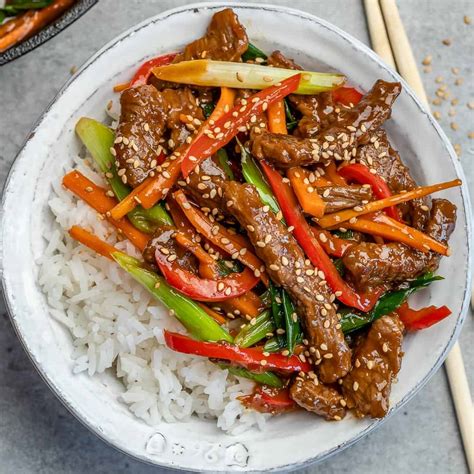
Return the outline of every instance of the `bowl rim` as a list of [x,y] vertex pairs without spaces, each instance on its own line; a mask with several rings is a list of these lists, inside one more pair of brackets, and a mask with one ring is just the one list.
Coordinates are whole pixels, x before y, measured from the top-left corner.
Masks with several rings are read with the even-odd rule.
[[[467,241],[466,245],[468,254],[467,271],[460,313],[447,343],[432,367],[404,397],[392,406],[384,418],[375,420],[363,430],[351,438],[310,458],[294,463],[273,467],[270,471],[292,470],[304,468],[314,465],[353,445],[368,434],[379,427],[418,393],[426,384],[440,367],[458,338],[466,317],[470,299],[473,257],[472,246],[472,207],[464,173],[453,147],[448,138],[425,104],[420,101],[407,83],[397,72],[393,70],[371,49],[361,41],[329,22],[313,14],[294,8],[269,3],[261,4],[235,1],[203,2],[191,3],[163,11],[132,26],[108,42],[86,60],[72,77],[68,79],[42,113],[23,142],[13,161],[3,187],[0,211],[0,232],[2,236],[5,217],[5,201],[11,178],[25,148],[42,124],[51,108],[80,75],[100,57],[117,44],[125,40],[139,30],[159,21],[165,21],[168,17],[196,9],[201,9],[211,11],[227,7],[244,9],[273,11],[278,14],[283,13],[309,20],[335,33],[342,39],[356,47],[359,52],[364,54],[383,68],[385,72],[395,80],[401,82],[404,89],[416,105],[420,113],[425,115],[445,147],[457,175],[463,182],[460,190],[465,214]],[[0,238],[0,278],[7,312],[17,335],[24,349],[36,370],[47,385],[68,411],[87,429],[108,445],[135,459],[153,466],[160,466],[175,471],[200,472],[212,472],[207,469],[190,469],[145,457],[128,451],[127,448],[108,438],[95,426],[89,423],[76,408],[69,404],[65,394],[61,393],[56,387],[53,379],[35,359],[26,340],[23,336],[17,323],[10,299],[3,262],[4,244]],[[249,472],[258,472],[250,468]]]

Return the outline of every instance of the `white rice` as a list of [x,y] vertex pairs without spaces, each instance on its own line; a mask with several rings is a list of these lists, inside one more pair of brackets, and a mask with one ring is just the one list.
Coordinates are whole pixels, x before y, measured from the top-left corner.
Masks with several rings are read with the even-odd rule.
[[[163,422],[187,421],[192,415],[204,418],[216,418],[218,427],[231,434],[239,434],[255,425],[262,428],[268,415],[245,409],[237,398],[251,392],[254,384],[246,379],[235,377],[203,358],[179,354],[168,349],[164,344],[163,329],[184,332],[183,327],[162,306],[115,264],[73,241],[66,232],[74,224],[84,227],[129,254],[137,256],[137,250],[127,241],[117,242],[114,230],[108,223],[99,219],[95,211],[63,188],[60,182],[55,182],[49,204],[55,223],[43,233],[48,244],[40,261],[39,282],[47,298],[51,316],[69,330],[73,339],[74,373],[87,372],[90,376],[110,370],[123,382],[124,389],[119,398],[136,416],[153,425]],[[74,161],[74,166],[97,183],[103,183],[102,177],[88,167],[89,160],[78,157]]]

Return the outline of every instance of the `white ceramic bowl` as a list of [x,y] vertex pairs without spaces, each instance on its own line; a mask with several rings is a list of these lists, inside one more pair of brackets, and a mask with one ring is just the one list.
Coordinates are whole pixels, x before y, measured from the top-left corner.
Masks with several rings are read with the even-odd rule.
[[[9,177],[3,197],[2,254],[3,283],[12,321],[24,346],[38,370],[51,388],[74,415],[105,441],[135,457],[153,464],[190,470],[215,471],[254,471],[301,467],[320,460],[347,447],[378,426],[384,421],[347,419],[339,423],[327,423],[305,412],[276,417],[267,423],[265,431],[253,431],[237,437],[227,436],[217,429],[214,422],[194,420],[188,423],[149,426],[135,418],[116,398],[122,386],[112,378],[72,375],[71,338],[67,332],[49,316],[47,303],[37,283],[37,270],[33,262],[42,252],[46,243],[39,237],[42,227],[50,225],[52,218],[46,204],[53,180],[59,179],[61,164],[70,160],[80,147],[72,129],[76,120],[83,115],[104,119],[104,106],[110,98],[112,85],[128,79],[136,66],[150,56],[177,50],[203,33],[212,14],[222,8],[223,4],[208,3],[183,7],[163,13],[130,29],[96,53],[65,86],[44,114],[17,158]],[[401,80],[375,54],[358,41],[326,22],[306,13],[281,7],[234,3],[233,7],[246,27],[251,40],[265,51],[280,49],[305,66],[314,68],[323,63],[346,74],[354,84],[367,91],[376,79]],[[406,352],[398,383],[393,387],[390,413],[396,411],[422,387],[440,366],[459,333],[467,307],[470,272],[470,210],[467,189],[451,189],[442,194],[458,205],[458,222],[450,243],[454,252],[449,259],[443,259],[439,272],[447,279],[416,297],[422,304],[448,305],[454,313],[451,317],[430,329],[407,337],[404,346]],[[394,144],[420,183],[434,183],[463,176],[451,145],[435,121],[404,83],[404,90],[395,105],[392,118],[386,126]]]

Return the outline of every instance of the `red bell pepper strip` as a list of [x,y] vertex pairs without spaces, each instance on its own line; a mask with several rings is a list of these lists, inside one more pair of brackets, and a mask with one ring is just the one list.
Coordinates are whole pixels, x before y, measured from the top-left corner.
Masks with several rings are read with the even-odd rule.
[[247,104],[243,105],[239,104],[230,110],[212,124],[210,128],[197,138],[187,150],[181,165],[181,169],[185,179],[189,174],[198,164],[224,146],[239,133],[239,129],[247,124],[253,116],[257,117],[263,113],[268,105],[282,99],[297,89],[301,78],[301,74],[297,74],[282,81],[277,85],[269,87],[255,94],[247,99]]
[[324,251],[314,236],[310,227],[304,217],[293,192],[287,183],[283,181],[282,176],[269,165],[261,160],[262,167],[279,204],[285,219],[288,225],[294,228],[293,234],[300,245],[303,249],[313,265],[324,273],[327,283],[338,299],[346,305],[360,310],[366,312],[373,308],[382,291],[373,291],[368,294],[359,294],[345,282],[328,256]]
[[336,89],[332,92],[333,100],[347,106],[353,105],[354,106],[360,101],[363,96],[363,94],[358,91],[354,88],[348,87],[341,87]]
[[329,231],[322,229],[318,229],[312,226],[312,231],[319,243],[326,253],[330,255],[338,258],[342,257],[349,248],[354,245],[354,241],[343,239],[333,235]]
[[236,273],[220,279],[213,279],[201,278],[190,271],[185,269],[174,261],[168,261],[169,255],[164,255],[158,247],[155,253],[156,261],[163,275],[169,284],[187,296],[199,301],[220,301],[236,297],[244,294],[250,290],[258,283],[260,279],[254,276],[253,272],[246,267],[242,273]]
[[225,342],[221,343],[205,342],[195,340],[183,335],[165,330],[164,333],[166,345],[172,350],[182,353],[197,355],[214,359],[226,360],[244,366],[250,370],[255,371],[265,371],[270,370],[284,373],[301,372],[299,371],[307,372],[311,370],[310,364],[302,361],[295,355],[287,357],[279,353],[272,353],[266,356],[259,348],[242,348]]
[[263,413],[267,413],[276,414],[292,410],[297,408],[297,406],[293,400],[289,397],[289,388],[277,389],[266,386],[257,386],[252,394],[240,397],[239,398],[243,405],[247,407]]
[[398,315],[408,331],[413,331],[425,329],[439,322],[451,314],[451,310],[446,306],[437,307],[432,305],[418,310],[416,310],[409,308],[408,303],[404,302],[396,311]]
[[[375,196],[379,199],[390,197],[392,194],[386,182],[379,176],[371,173],[368,167],[362,164],[358,163],[341,167],[338,171],[340,175],[350,181],[356,181],[357,183],[370,185]],[[386,207],[385,211],[390,217],[398,221],[401,221],[400,214],[396,206]]]
[[130,82],[130,87],[134,87],[147,84],[148,79],[151,74],[154,67],[162,66],[170,64],[176,57],[177,53],[171,53],[165,55],[153,58],[143,63],[136,72]]

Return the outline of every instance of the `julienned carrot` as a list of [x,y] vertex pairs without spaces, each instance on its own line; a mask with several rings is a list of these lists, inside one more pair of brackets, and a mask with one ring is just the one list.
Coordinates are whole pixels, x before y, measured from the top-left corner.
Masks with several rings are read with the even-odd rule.
[[449,247],[434,239],[428,235],[418,230],[392,218],[383,213],[379,213],[369,217],[369,220],[395,229],[403,235],[409,236],[411,243],[407,244],[413,246],[413,242],[416,242],[422,245],[425,251],[429,249],[443,255],[449,255]]
[[238,315],[247,316],[251,318],[258,316],[263,310],[263,305],[262,301],[258,295],[254,291],[250,291],[245,294],[238,297],[223,301],[218,303],[224,310],[232,313]]
[[79,242],[103,256],[113,260],[112,254],[119,251],[119,250],[100,239],[93,234],[86,230],[78,226],[73,226],[69,231],[70,236],[75,240]]
[[130,86],[130,82],[128,82],[124,83],[117,84],[113,87],[113,91],[119,93],[117,92],[121,92],[129,88]]
[[339,258],[343,256],[348,249],[356,243],[354,240],[350,240],[342,239],[332,234],[328,231],[323,229],[319,229],[312,227],[313,234],[316,238],[327,254]]
[[267,111],[268,127],[271,133],[287,134],[286,117],[284,101],[281,100],[268,105]]
[[199,210],[191,205],[182,190],[178,190],[173,195],[176,201],[181,208],[188,219],[198,232],[211,242],[251,269],[257,277],[262,276],[262,280],[267,278],[262,273],[263,263],[256,255],[249,251],[250,245],[242,236],[232,234],[224,227],[216,222],[212,222]]
[[309,182],[308,177],[310,173],[306,170],[300,167],[292,167],[287,172],[287,177],[290,181],[291,185],[304,212],[318,218],[324,215],[326,205],[314,187]]
[[359,216],[378,211],[390,206],[396,205],[421,197],[443,190],[462,185],[462,180],[456,179],[451,181],[428,186],[419,187],[407,192],[394,195],[384,199],[370,202],[364,206],[360,206],[360,210],[350,209],[330,214],[318,219],[318,223],[321,227],[326,228],[336,226]]
[[317,177],[311,184],[312,186],[316,188],[321,187],[331,186],[333,183],[327,179],[323,177]]
[[337,172],[336,164],[333,160],[326,168],[325,166],[325,178],[332,182],[334,184],[341,186],[346,186],[348,185],[347,181]]
[[74,170],[65,175],[63,179],[63,185],[83,200],[100,214],[101,214],[136,246],[139,250],[143,251],[147,244],[149,239],[148,235],[141,232],[134,227],[126,218],[114,219],[109,216],[109,212],[117,203],[116,199],[108,196],[106,189],[100,187],[90,180],[77,170]]
[[[168,191],[176,182],[181,172],[181,163],[184,155],[190,144],[186,144],[181,147],[162,164],[163,171],[158,173],[154,176],[148,178],[136,188],[110,212],[112,216],[115,220],[124,216],[139,204],[141,204],[143,208],[148,209],[152,207],[166,195]],[[235,90],[223,87],[222,86],[220,99],[208,120],[203,125],[194,139],[195,140],[201,135],[207,127],[229,110],[233,105],[235,97]]]
[[205,303],[196,302],[197,305],[201,307],[204,311],[218,323],[221,325],[225,323],[228,320],[221,315],[204,304]]

